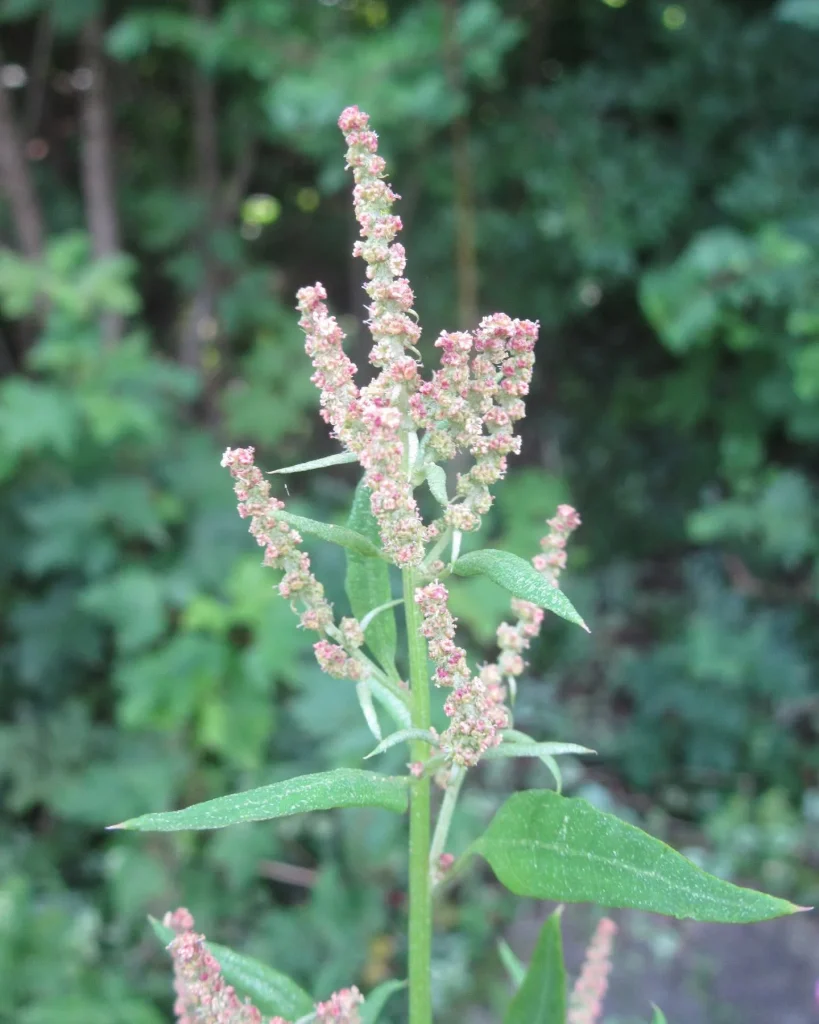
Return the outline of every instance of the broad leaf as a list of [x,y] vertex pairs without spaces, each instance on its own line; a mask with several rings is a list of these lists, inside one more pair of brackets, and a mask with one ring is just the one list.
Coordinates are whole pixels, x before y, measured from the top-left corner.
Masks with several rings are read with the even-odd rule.
[[386,568],[386,563],[381,561],[378,547],[366,537],[352,529],[311,519],[281,510],[277,510],[275,514],[276,518],[282,519],[301,533],[315,536],[321,539],[340,546],[360,556],[367,556],[372,559],[377,560]]
[[502,939],[498,941],[497,947],[500,959],[516,991],[521,984],[526,974],[526,968],[505,940]]
[[561,617],[579,625],[588,631],[586,624],[565,595],[526,560],[512,553],[495,549],[484,549],[461,556],[453,565],[453,572],[464,577],[485,575],[517,598],[525,600],[551,611]]
[[[237,990],[240,997],[248,997],[264,1016],[280,1016],[292,1021],[310,1013],[313,1009],[313,1002],[309,995],[287,976],[252,958],[215,943],[206,942],[206,947],[219,963],[224,979]],[[175,936],[174,930],[162,924],[153,918],[149,918],[152,928],[163,945],[167,946]]]
[[334,455],[270,471],[270,475],[299,473],[336,465],[352,463],[358,461],[356,455],[351,452],[346,451]]
[[562,902],[589,902],[608,907],[628,907],[692,920],[734,923],[760,921],[795,912],[801,909],[786,901],[749,889],[744,889],[710,875],[659,840],[580,799],[569,799],[546,790],[517,793],[507,800],[472,849],[487,859],[501,883],[518,895]]
[[560,923],[562,911],[558,910],[547,919],[542,928],[526,974],[504,1017],[504,1024],[565,1024],[567,1011],[566,980]]
[[313,811],[356,806],[374,806],[401,813],[407,810],[408,802],[407,780],[401,777],[387,776],[356,769],[337,769],[332,771],[307,775],[240,793],[217,798],[176,811],[147,814],[108,828],[148,831],[163,831],[213,829],[239,823],[266,820]]
[[392,996],[406,987],[407,982],[393,979],[380,984],[367,995],[361,1013],[362,1024],[377,1024],[383,1010],[386,1004]]
[[[349,549],[347,555],[347,569],[345,587],[354,616],[361,621],[371,610],[392,602],[388,564],[379,557],[368,557],[367,553]],[[392,609],[385,609],[372,619],[364,631],[367,645],[384,669],[391,675],[397,675],[394,664],[397,644],[395,617]],[[370,493],[362,481],[357,487],[348,523],[349,528],[365,538],[377,552],[380,541],[378,526],[370,507]]]

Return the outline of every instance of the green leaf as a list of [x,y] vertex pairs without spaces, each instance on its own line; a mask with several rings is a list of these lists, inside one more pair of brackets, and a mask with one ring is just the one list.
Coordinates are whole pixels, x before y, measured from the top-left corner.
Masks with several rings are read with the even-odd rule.
[[504,1017],[504,1024],[566,1024],[566,976],[564,963],[560,922],[562,910],[558,909],[547,919],[542,928],[526,974]]
[[301,533],[315,536],[321,539],[340,546],[361,556],[366,556],[385,565],[381,560],[379,548],[364,536],[352,529],[311,519],[281,510],[277,510],[275,514],[276,518],[282,519]]
[[262,821],[312,811],[346,807],[375,806],[401,813],[407,810],[408,802],[407,780],[401,777],[387,776],[356,769],[338,769],[303,776],[240,793],[217,798],[176,811],[147,814],[108,828],[148,831],[170,831],[194,829],[215,829],[242,822]]
[[484,549],[461,556],[453,565],[453,572],[464,577],[485,575],[504,588],[515,597],[528,601],[548,610],[569,621],[576,623],[588,631],[588,627],[565,595],[523,558],[508,552],[495,549]]
[[365,760],[385,752],[385,751],[402,742],[408,742],[412,740],[422,740],[434,746],[440,741],[431,731],[414,728],[406,728],[392,734],[381,741],[369,754],[365,756]]
[[367,995],[361,1013],[362,1024],[377,1024],[385,1005],[392,996],[406,987],[406,982],[393,979],[382,983]]
[[447,493],[447,483],[446,474],[443,468],[434,462],[425,467],[425,474],[429,489],[433,496],[442,506],[446,507],[449,503],[449,499]]
[[346,451],[334,455],[270,471],[270,475],[299,473],[336,465],[353,463],[357,461],[357,456],[351,452]]
[[661,841],[609,814],[600,811],[584,800],[566,798],[550,791],[529,791],[513,795],[499,810],[486,831],[470,849],[488,860],[499,880],[514,894],[560,902],[589,902],[608,907],[627,907],[691,920],[733,923],[761,921],[801,910],[789,902],[753,890],[745,889],[711,876]]
[[504,742],[499,746],[485,751],[483,755],[484,759],[501,759],[511,757],[541,757],[545,755],[553,756],[567,754],[595,754],[595,751],[573,743],[549,742],[536,743]]
[[667,1019],[663,1012],[656,1004],[652,1004],[653,1008],[653,1015],[651,1024],[667,1024]]
[[[368,557],[366,552],[361,552],[350,549],[347,555],[347,568],[345,587],[354,616],[361,621],[373,609],[391,602],[393,598],[391,590],[388,564],[379,557]],[[365,630],[365,637],[367,645],[384,669],[391,675],[396,675],[395,660],[397,637],[395,618],[392,609],[385,609],[370,621]],[[370,506],[370,493],[362,481],[357,487],[348,523],[348,527],[364,537],[376,552],[380,540],[378,526]]]
[[505,940],[501,939],[497,945],[499,955],[502,963],[513,985],[516,990],[522,983],[526,973],[526,968]]
[[[233,986],[241,997],[248,997],[264,1016],[278,1016],[293,1020],[311,1013],[314,1004],[310,996],[287,976],[254,959],[238,953],[227,947],[206,941],[206,947],[219,963],[221,972],[227,983]],[[175,936],[175,931],[149,916],[152,928],[163,945],[167,946]]]

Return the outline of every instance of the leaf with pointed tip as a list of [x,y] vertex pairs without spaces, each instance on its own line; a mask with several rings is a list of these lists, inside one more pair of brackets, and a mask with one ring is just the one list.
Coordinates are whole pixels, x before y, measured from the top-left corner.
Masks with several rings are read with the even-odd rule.
[[336,465],[352,463],[358,461],[357,456],[351,452],[346,451],[334,455],[270,471],[270,475],[288,474],[304,472]]
[[381,561],[379,548],[366,537],[350,528],[327,523],[300,516],[283,510],[277,510],[274,518],[281,519],[301,533],[315,536],[326,541],[342,547],[360,557],[366,557],[377,560],[386,568],[386,563]]
[[501,939],[497,944],[498,952],[502,963],[516,991],[522,982],[526,973],[526,968],[505,940]]
[[266,820],[313,811],[347,807],[374,806],[401,813],[407,810],[408,802],[407,778],[383,775],[356,769],[337,769],[332,771],[302,776],[240,793],[217,798],[176,811],[147,814],[108,828],[144,831],[167,831],[213,829],[239,823]]
[[529,743],[517,742],[505,742],[486,751],[482,756],[486,759],[500,759],[512,757],[541,757],[546,754],[551,757],[570,754],[595,754],[595,751],[573,743],[551,742],[533,742]]
[[429,489],[435,499],[444,507],[448,506],[449,500],[447,492],[447,483],[446,474],[443,468],[435,463],[429,463],[425,469],[425,475]]
[[559,908],[544,922],[526,974],[504,1017],[504,1024],[566,1024],[566,976],[564,963],[560,922],[562,913]]
[[381,983],[367,995],[361,1013],[362,1024],[377,1024],[381,1014],[386,1004],[392,996],[406,987],[407,982],[394,979]]
[[407,728],[394,733],[382,740],[364,759],[368,759],[384,752],[394,746],[402,742],[406,742],[412,740],[422,740],[432,745],[438,744],[438,738],[429,731],[415,728]]
[[379,741],[382,739],[382,733],[379,721],[373,703],[372,690],[367,680],[360,680],[356,686],[356,691],[360,706],[367,725],[374,737]]
[[407,701],[402,700],[402,696],[392,690],[386,685],[376,678],[370,678],[369,683],[373,696],[391,716],[396,725],[404,729],[411,725],[411,715]]
[[464,554],[452,566],[453,573],[464,577],[485,575],[517,598],[528,601],[588,630],[582,618],[565,595],[526,560],[510,552],[493,549],[485,549]]
[[[228,984],[232,985],[241,997],[247,997],[266,1016],[278,1016],[294,1020],[311,1013],[314,1005],[309,995],[287,976],[252,958],[215,943],[205,942],[206,947],[219,963],[222,975]],[[166,946],[174,939],[175,931],[149,916],[149,921],[158,939]]]
[[542,790],[513,794],[498,811],[486,831],[469,849],[486,858],[499,880],[515,894],[560,902],[589,902],[604,906],[640,909],[677,918],[728,923],[745,923],[777,917],[803,909],[781,899],[734,885],[706,873],[663,842],[580,799],[565,798],[552,791]]
[[656,1004],[652,1004],[653,1008],[653,1015],[651,1024],[667,1024],[667,1019],[663,1012]]
[[[390,603],[392,599],[388,565],[383,559],[350,549],[347,554],[347,568],[345,586],[354,616],[360,621],[373,609]],[[370,621],[365,631],[366,644],[386,672],[396,676],[395,657],[397,645],[397,633],[393,609],[386,609]],[[363,536],[377,552],[380,539],[378,525],[370,506],[370,493],[362,481],[357,487],[348,521],[348,528]]]

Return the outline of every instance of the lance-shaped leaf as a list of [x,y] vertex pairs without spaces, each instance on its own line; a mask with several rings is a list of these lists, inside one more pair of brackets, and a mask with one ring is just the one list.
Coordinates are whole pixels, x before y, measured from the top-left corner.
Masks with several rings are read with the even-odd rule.
[[533,741],[528,743],[520,742],[504,742],[497,747],[491,748],[483,754],[484,759],[501,759],[511,757],[542,757],[543,755],[554,756],[570,754],[594,754],[595,751],[573,743],[553,742],[537,742]]
[[428,743],[433,746],[439,744],[439,738],[434,734],[428,730],[424,730],[415,728],[406,728],[392,734],[384,739],[368,754],[363,758],[366,760],[385,752],[392,747],[403,742],[409,742],[415,740],[421,740]]
[[463,577],[485,575],[517,598],[528,601],[550,611],[567,620],[577,624],[588,631],[586,624],[566,596],[527,561],[513,553],[494,549],[483,549],[460,556],[452,567],[454,573]]
[[565,1024],[567,1008],[566,981],[561,932],[561,910],[557,909],[545,922],[540,933],[526,974],[504,1017],[504,1024]]
[[653,1003],[653,1014],[651,1024],[667,1024],[667,1020],[665,1015],[661,1009]]
[[[348,548],[345,587],[354,616],[361,621],[372,610],[393,601],[387,563],[377,555],[380,541],[378,526],[370,506],[370,493],[362,481],[357,487],[348,523],[349,529],[364,537],[376,552],[376,556]],[[395,660],[397,637],[394,613],[391,608],[387,608],[374,617],[366,627],[365,636],[367,645],[384,669],[391,675],[396,675]]]
[[351,452],[346,451],[334,455],[270,471],[270,475],[299,473],[332,466],[352,463],[357,461],[357,456]]
[[513,985],[516,991],[525,978],[526,968],[505,940],[502,939],[498,941],[497,947],[500,959]]
[[300,516],[283,510],[276,510],[275,518],[281,519],[303,534],[312,535],[345,548],[349,552],[353,552],[359,556],[365,556],[380,561],[386,571],[386,563],[381,561],[379,549],[371,540],[351,528],[327,523]]
[[266,820],[308,812],[335,808],[373,806],[401,813],[407,810],[408,802],[408,784],[406,778],[383,775],[356,769],[338,769],[331,771],[303,776],[236,794],[220,797],[176,811],[147,814],[109,827],[142,831],[167,831],[213,829],[239,823]]
[[[215,943],[205,942],[206,947],[219,963],[222,975],[227,983],[233,986],[241,997],[247,997],[266,1016],[279,1016],[289,1020],[295,1020],[308,1014],[313,1010],[313,1001],[305,991],[287,976],[252,958]],[[162,944],[166,946],[175,938],[175,931],[153,918],[149,918],[152,928]]]
[[560,902],[589,902],[608,907],[635,908],[673,917],[725,923],[745,923],[773,918],[803,909],[788,902],[754,890],[741,888],[708,874],[666,844],[581,799],[568,799],[549,790],[516,793],[499,809],[486,832],[470,848],[488,860],[499,880],[515,894]]
[[386,1004],[392,996],[406,987],[406,982],[393,979],[380,984],[368,994],[361,1010],[361,1016],[362,1024],[377,1024]]

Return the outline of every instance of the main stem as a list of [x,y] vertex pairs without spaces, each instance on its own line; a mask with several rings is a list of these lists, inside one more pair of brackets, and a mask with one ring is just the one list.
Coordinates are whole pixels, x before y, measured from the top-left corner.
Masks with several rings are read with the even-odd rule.
[[[409,1024],[432,1024],[431,989],[431,955],[432,921],[429,861],[430,853],[430,778],[419,778],[412,783],[410,806],[409,867]],[[412,727],[424,730],[430,729],[430,699],[426,641],[421,633],[422,618],[414,599],[414,593],[417,583],[415,570],[406,568],[403,572],[403,590],[409,655]],[[424,761],[428,754],[427,745],[421,741],[414,741],[411,748],[413,762]]]

